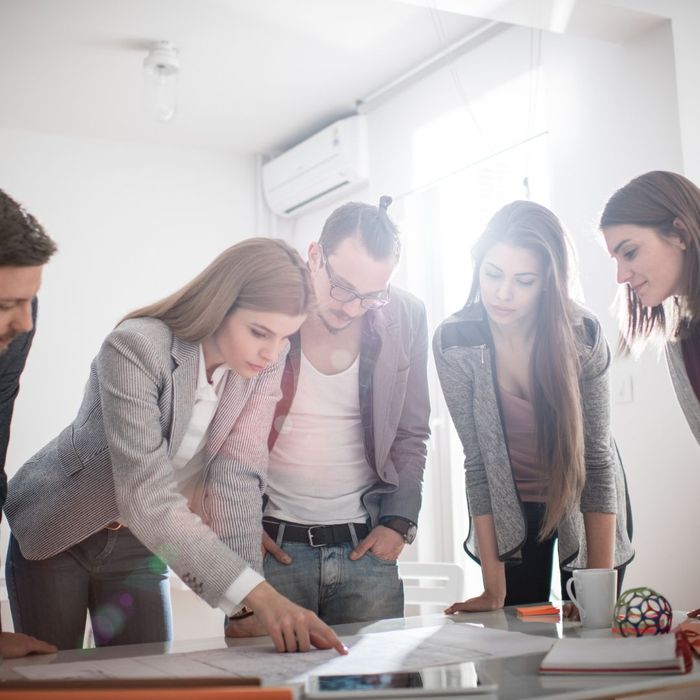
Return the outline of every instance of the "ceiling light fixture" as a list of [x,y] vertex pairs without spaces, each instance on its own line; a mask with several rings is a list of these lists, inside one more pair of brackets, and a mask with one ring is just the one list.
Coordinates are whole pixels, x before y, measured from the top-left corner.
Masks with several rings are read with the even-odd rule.
[[174,117],[177,106],[177,80],[180,67],[178,56],[178,50],[173,42],[167,41],[160,41],[155,43],[145,58],[143,64],[143,70],[150,84],[151,99],[153,104],[153,110],[157,119],[165,122],[169,121]]

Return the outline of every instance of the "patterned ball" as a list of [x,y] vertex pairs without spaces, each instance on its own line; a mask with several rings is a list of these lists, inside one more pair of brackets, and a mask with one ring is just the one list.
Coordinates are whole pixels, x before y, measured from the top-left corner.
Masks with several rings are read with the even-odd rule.
[[627,590],[621,594],[616,603],[613,617],[615,628],[622,636],[640,636],[648,634],[664,634],[670,631],[672,624],[672,607],[666,598],[650,588],[642,587]]

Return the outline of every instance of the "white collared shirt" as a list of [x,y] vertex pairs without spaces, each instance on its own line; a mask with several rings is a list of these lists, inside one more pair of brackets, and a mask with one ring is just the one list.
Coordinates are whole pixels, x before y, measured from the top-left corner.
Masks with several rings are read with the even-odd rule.
[[203,348],[199,345],[198,375],[194,403],[188,425],[178,450],[172,461],[177,489],[190,500],[199,475],[206,465],[205,447],[208,436],[209,428],[217,409],[226,384],[230,367],[224,363],[214,370],[211,383],[207,379]]
[[[201,343],[199,347],[198,374],[194,403],[189,423],[177,452],[171,461],[174,469],[174,478],[178,490],[190,501],[207,462],[206,446],[209,430],[225,388],[231,367],[223,363],[214,370],[211,383],[207,380],[206,367],[203,350]],[[241,602],[255,586],[265,579],[252,569],[247,567],[227,590],[219,603],[219,608],[229,615],[239,609]]]

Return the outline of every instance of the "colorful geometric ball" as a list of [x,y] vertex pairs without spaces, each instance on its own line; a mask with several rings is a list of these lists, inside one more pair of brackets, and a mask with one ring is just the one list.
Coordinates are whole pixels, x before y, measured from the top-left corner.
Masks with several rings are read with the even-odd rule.
[[648,634],[656,635],[668,633],[672,626],[672,609],[668,600],[652,589],[644,587],[627,590],[620,595],[614,608],[613,619],[616,630],[623,636],[642,636]]

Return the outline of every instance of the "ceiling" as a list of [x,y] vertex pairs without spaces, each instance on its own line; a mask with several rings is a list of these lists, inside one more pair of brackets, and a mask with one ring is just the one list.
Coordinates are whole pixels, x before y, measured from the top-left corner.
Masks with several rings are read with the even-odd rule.
[[[252,153],[270,153],[294,143],[337,118],[353,113],[355,102],[484,23],[484,19],[393,0],[0,0],[0,127],[123,140],[142,141]],[[141,69],[148,43],[168,39],[179,46],[181,65],[178,114],[171,123],[159,123],[148,113],[146,84]]]
[[[353,113],[357,102],[490,22],[495,28],[518,24],[556,32],[580,34],[608,41],[624,41],[660,19],[634,10],[637,0],[0,0],[0,127],[241,152],[274,154],[339,118]],[[148,91],[141,67],[149,45],[159,40],[174,41],[179,48],[181,65],[178,112],[172,122],[159,124],[148,110]]]

